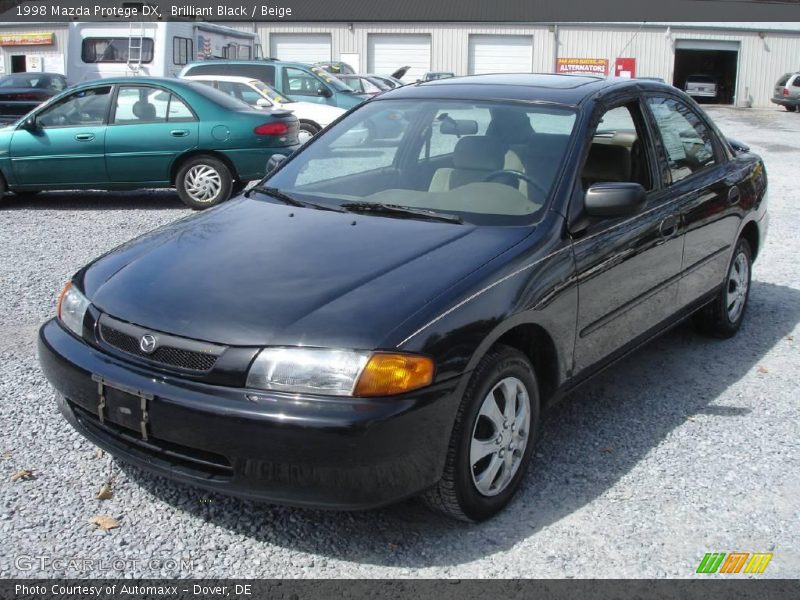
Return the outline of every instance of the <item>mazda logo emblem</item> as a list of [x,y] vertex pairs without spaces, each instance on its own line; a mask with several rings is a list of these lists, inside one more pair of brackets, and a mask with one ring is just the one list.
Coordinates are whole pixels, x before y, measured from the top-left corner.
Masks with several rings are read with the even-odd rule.
[[155,336],[150,334],[144,334],[141,339],[139,346],[142,351],[148,354],[152,354],[156,350],[157,346],[157,340]]

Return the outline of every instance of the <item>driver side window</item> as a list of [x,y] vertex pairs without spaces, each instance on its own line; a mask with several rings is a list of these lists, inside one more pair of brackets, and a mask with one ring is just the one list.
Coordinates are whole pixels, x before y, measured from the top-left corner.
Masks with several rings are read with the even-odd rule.
[[40,126],[45,128],[62,127],[71,127],[91,125],[100,125],[105,123],[107,118],[111,95],[111,85],[78,91],[47,109],[38,115],[37,121]]

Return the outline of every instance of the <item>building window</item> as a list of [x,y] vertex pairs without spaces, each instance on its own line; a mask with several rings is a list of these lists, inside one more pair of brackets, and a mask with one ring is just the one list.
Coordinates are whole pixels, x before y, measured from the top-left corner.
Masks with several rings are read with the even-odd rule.
[[123,63],[134,62],[149,63],[153,61],[154,43],[153,38],[141,38],[135,36],[120,38],[87,38],[83,40],[81,58],[84,63]]
[[194,53],[193,44],[193,39],[175,36],[173,39],[173,65],[185,65],[191,62]]

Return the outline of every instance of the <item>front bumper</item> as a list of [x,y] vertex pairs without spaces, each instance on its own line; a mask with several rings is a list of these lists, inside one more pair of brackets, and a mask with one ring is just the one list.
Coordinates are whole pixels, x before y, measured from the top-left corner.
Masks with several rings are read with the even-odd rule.
[[[204,384],[169,376],[127,363],[87,345],[52,320],[43,325],[39,334],[39,358],[45,375],[58,392],[58,404],[65,417],[84,436],[113,455],[158,474],[213,491],[283,504],[348,510],[372,508],[397,501],[433,486],[440,477],[458,401],[455,391],[458,378],[406,395],[382,399],[304,397]],[[103,424],[100,420],[98,378],[108,382],[114,394],[118,388],[132,390],[146,397],[146,435],[114,418],[114,404],[105,406]]]

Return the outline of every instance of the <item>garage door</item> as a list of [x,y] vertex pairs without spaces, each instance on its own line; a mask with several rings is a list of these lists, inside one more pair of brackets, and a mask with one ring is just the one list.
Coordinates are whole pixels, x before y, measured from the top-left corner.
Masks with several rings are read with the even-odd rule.
[[532,72],[533,49],[532,51],[532,36],[492,35],[470,35],[469,40],[469,74],[521,72]]
[[331,37],[327,34],[270,34],[270,56],[281,60],[305,63],[311,63],[331,60]]
[[706,50],[739,51],[739,41],[711,40],[696,40],[680,39],[675,42],[675,49],[698,50]]
[[371,34],[368,38],[368,71],[377,74],[389,74],[403,66],[410,66],[411,68],[401,80],[407,82],[412,82],[420,79],[425,72],[431,70],[431,46],[430,35],[409,35]]

